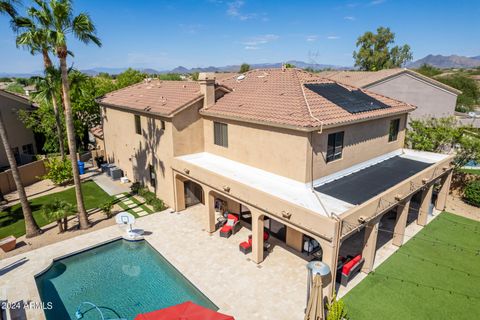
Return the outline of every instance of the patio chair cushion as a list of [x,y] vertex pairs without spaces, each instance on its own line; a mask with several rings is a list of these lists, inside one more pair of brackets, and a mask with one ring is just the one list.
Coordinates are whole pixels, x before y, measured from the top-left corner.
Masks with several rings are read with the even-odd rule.
[[245,249],[251,248],[252,246],[251,242],[250,241],[246,242],[248,241],[243,241],[245,242],[240,243],[240,247],[244,248]]
[[227,216],[228,221],[229,220],[234,220],[232,221],[237,222],[239,219],[238,215],[229,213]]
[[362,259],[362,256],[360,255],[358,255],[351,260],[344,264],[344,265],[342,269],[342,273],[346,275],[350,275],[349,274],[353,267]]
[[226,233],[231,231],[232,230],[232,226],[230,226],[227,224],[225,224],[225,226],[224,224],[220,230],[221,233]]

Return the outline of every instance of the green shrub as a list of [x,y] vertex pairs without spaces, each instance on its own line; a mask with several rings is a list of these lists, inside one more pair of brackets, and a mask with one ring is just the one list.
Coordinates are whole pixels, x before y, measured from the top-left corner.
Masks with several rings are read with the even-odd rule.
[[112,209],[115,203],[115,200],[112,199],[112,200],[106,202],[100,206],[100,208],[105,214],[107,218],[111,218],[112,216]]
[[[68,224],[67,217],[70,215],[74,214],[76,210],[74,205],[64,200],[60,200],[56,198],[51,202],[41,206],[41,212],[44,216],[46,220],[52,221],[56,221],[59,228],[60,233],[64,232],[68,228],[67,222]],[[63,224],[61,223],[63,219]]]
[[139,194],[139,192],[143,187],[141,183],[139,182],[136,182],[132,183],[132,184],[130,188],[131,190],[131,194],[135,195]]
[[46,179],[50,179],[54,184],[58,185],[70,182],[73,178],[73,174],[71,164],[71,162],[67,159],[62,160],[61,158],[56,157],[54,158],[49,158],[45,163],[46,168],[48,172],[41,178]]
[[138,190],[138,195],[144,197],[149,191],[148,189],[144,187],[140,187]]
[[345,320],[349,319],[345,305],[344,301],[340,299],[341,300],[336,300],[336,295],[334,295],[331,302],[327,304],[327,308],[328,312],[327,315],[326,320]]
[[144,198],[146,204],[152,206],[155,212],[156,211],[161,211],[166,209],[166,206],[163,200],[159,199],[154,192],[149,191],[147,188],[143,187],[138,190],[138,195]]
[[474,206],[479,207],[480,207],[480,179],[478,179],[467,183],[467,184],[464,190],[464,194],[463,197],[466,202]]
[[166,207],[162,199],[155,198],[152,202],[151,204],[155,212],[156,211],[162,211],[166,209]]
[[152,205],[153,201],[156,201],[154,200],[158,198],[156,196],[155,193],[148,191],[143,195],[145,196],[143,196],[147,204]]

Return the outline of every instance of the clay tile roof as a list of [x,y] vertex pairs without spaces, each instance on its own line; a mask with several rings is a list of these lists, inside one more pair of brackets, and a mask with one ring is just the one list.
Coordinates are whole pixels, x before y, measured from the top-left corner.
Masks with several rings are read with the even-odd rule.
[[405,103],[363,90],[344,85],[338,85],[337,89],[342,90],[348,94],[352,91],[360,92],[383,105],[381,109],[353,113],[346,110],[345,105],[341,106],[319,94],[316,88],[325,84],[337,85],[334,81],[326,79],[299,69],[260,69],[250,71],[244,74],[244,78],[236,76],[224,80],[219,83],[233,90],[221,98],[212,106],[207,109],[201,110],[202,114],[233,119],[291,127],[310,128],[319,127],[323,125],[337,125],[343,123],[375,117],[385,116],[412,111],[414,107]]
[[438,87],[454,93],[458,95],[462,92],[436,80],[409,69],[403,68],[394,68],[392,69],[386,69],[378,71],[330,71],[320,72],[319,75],[328,79],[356,87],[365,88],[369,86],[404,73],[406,73],[418,78]]
[[102,139],[104,138],[103,129],[101,125],[99,125],[90,129],[90,132],[96,137],[100,139]]
[[33,108],[34,108],[38,107],[36,103],[32,102],[29,97],[23,94],[18,93],[9,91],[2,89],[0,89],[0,95],[2,95],[9,98],[16,98],[16,100],[24,103],[28,105]]
[[140,83],[121,89],[111,92],[98,99],[98,102],[102,104],[141,111],[145,111],[159,114],[167,116],[171,116],[176,111],[187,105],[202,96],[198,82],[190,81],[162,81],[155,79],[148,82],[147,81]]

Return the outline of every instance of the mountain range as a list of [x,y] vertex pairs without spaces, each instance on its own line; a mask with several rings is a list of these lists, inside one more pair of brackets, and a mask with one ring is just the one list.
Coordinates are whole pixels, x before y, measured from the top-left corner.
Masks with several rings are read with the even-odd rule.
[[[438,68],[446,69],[447,68],[472,68],[480,66],[480,56],[469,57],[456,55],[445,56],[441,55],[433,55],[431,54],[408,64],[407,67],[412,69],[417,68],[424,64],[428,64]],[[140,71],[150,74],[156,74],[175,73],[184,74],[196,72],[238,72],[241,65],[228,65],[226,66],[216,66],[188,68],[181,66],[168,70],[158,70],[150,68],[134,68]],[[294,65],[299,68],[310,68],[314,70],[332,69],[335,70],[346,70],[353,69],[353,67],[349,67],[325,64],[309,63],[297,60],[292,60],[284,62]],[[119,74],[128,68],[117,68],[100,67],[82,70],[81,71],[89,75],[94,76],[100,73]],[[42,75],[42,71],[37,71],[30,73],[10,73],[0,72],[0,77],[28,77],[38,75]],[[280,68],[283,63],[278,61],[277,63],[268,63],[250,64],[251,69],[266,68]]]
[[418,68],[424,64],[432,65],[432,66],[443,69],[448,68],[474,68],[480,66],[480,56],[468,57],[464,56],[452,55],[447,56],[439,55],[432,55],[430,54],[423,58],[409,64],[408,65],[409,68]]
[[[133,68],[142,72],[150,74],[156,74],[175,73],[184,74],[196,72],[238,72],[240,69],[240,65],[229,65],[217,67],[218,66],[200,67],[188,68],[181,66],[168,70],[158,70],[150,68]],[[350,69],[353,67],[348,67],[324,64],[311,63],[295,60],[291,60],[284,63],[292,64],[299,68],[311,68],[315,70],[329,69],[342,70]],[[126,70],[128,67],[120,68],[97,67],[99,68],[84,69],[79,71],[92,76],[98,75],[100,73],[118,74]],[[4,73],[0,72],[0,77],[28,77],[42,74],[41,70],[30,73]],[[278,62],[276,63],[270,63],[252,64],[250,65],[251,69],[264,68],[280,68],[284,62]]]

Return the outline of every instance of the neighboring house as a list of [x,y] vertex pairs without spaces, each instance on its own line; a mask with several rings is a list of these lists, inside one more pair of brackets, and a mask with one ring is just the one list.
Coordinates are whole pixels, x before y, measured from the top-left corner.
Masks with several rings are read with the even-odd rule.
[[[363,272],[371,272],[375,258],[379,223],[394,211],[394,244],[402,246],[411,198],[419,205],[412,206],[418,225],[425,225],[432,205],[434,184],[440,187],[434,204],[440,210],[444,209],[451,178],[451,156],[404,149],[405,130],[408,113],[415,110],[415,106],[371,92],[340,84],[297,69],[254,70],[219,81],[210,73],[201,73],[198,81],[149,81],[118,90],[98,99],[102,107],[105,150],[108,160],[120,167],[131,180],[143,182],[177,212],[199,203],[205,204],[205,230],[211,233],[217,230],[218,208],[227,208],[229,212],[238,215],[243,226],[252,230],[252,260],[259,264],[264,259],[263,230],[267,229],[271,235],[310,261],[313,252],[321,248],[319,257],[330,266],[334,280],[337,271],[339,256],[363,254]],[[331,281],[326,291],[329,296],[334,292]]]
[[95,149],[100,150],[104,150],[104,139],[103,130],[101,125],[100,125],[93,127],[89,132],[89,140],[95,147]]
[[30,85],[23,87],[23,89],[25,93],[26,96],[30,96],[32,93],[36,93],[37,92],[36,85]]
[[[0,90],[0,110],[4,125],[5,125],[10,145],[15,155],[18,164],[24,164],[33,161],[36,150],[34,135],[31,129],[26,128],[22,121],[19,120],[18,115],[19,110],[29,110],[34,107],[31,101],[26,97],[22,95],[2,90]],[[7,168],[9,165],[4,148],[2,143],[0,150],[0,168]]]
[[432,117],[437,118],[454,116],[457,96],[462,92],[431,78],[408,69],[396,68],[377,71],[331,71],[321,72],[320,76],[342,83],[365,89],[383,95],[417,106],[417,109],[411,113],[411,119],[423,119]]

